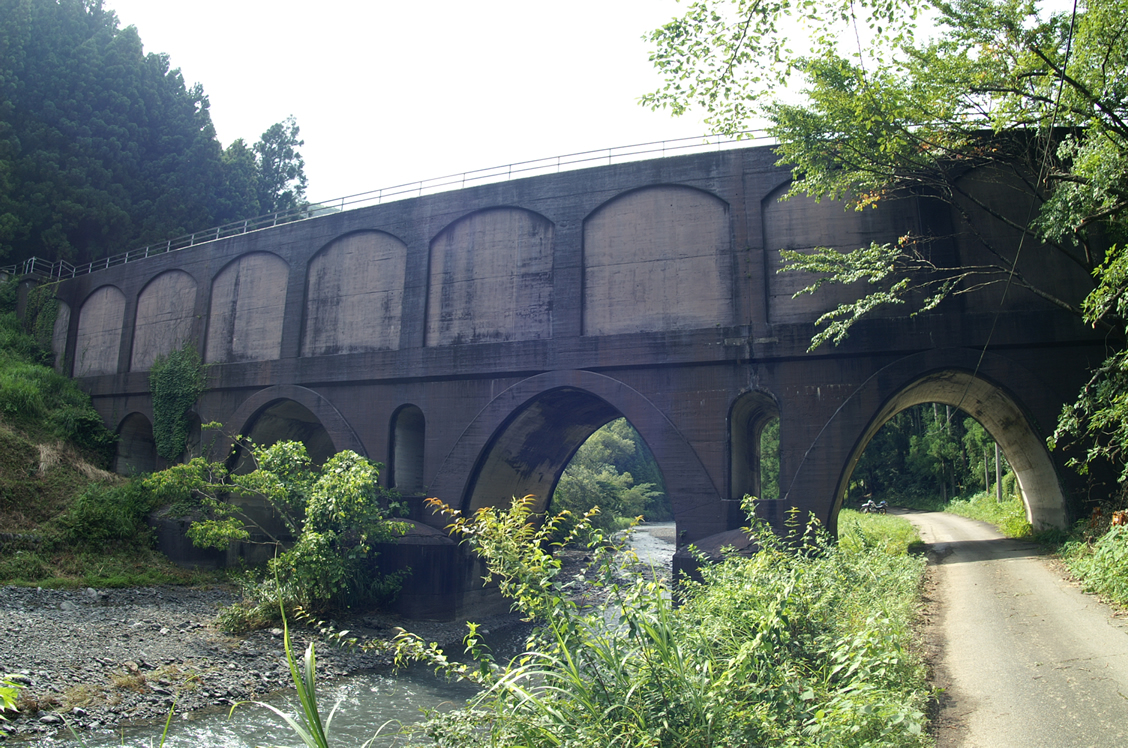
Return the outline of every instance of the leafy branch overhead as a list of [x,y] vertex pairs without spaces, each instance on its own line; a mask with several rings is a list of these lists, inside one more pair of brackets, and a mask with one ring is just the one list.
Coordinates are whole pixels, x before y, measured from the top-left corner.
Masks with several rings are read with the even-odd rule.
[[[813,345],[844,340],[853,325],[883,306],[902,305],[909,315],[935,308],[951,297],[995,288],[1021,289],[1104,330],[1116,350],[1125,338],[1125,246],[1128,212],[1128,0],[1090,0],[1055,13],[1030,0],[698,0],[683,15],[651,33],[651,60],[665,78],[661,88],[643,97],[643,104],[680,114],[692,107],[705,112],[710,125],[732,135],[765,123],[778,142],[777,153],[794,175],[787,197],[843,200],[860,211],[908,197],[943,204],[953,219],[952,231],[976,241],[979,260],[938,249],[950,237],[910,231],[891,243],[783,253],[783,270],[814,275],[799,293],[815,293],[829,284],[848,285],[857,295],[823,315]],[[1128,446],[1128,367],[1116,354],[1100,366],[1076,403],[1064,412],[1057,436],[1094,435],[1099,443],[1089,455],[1119,458]],[[977,179],[1008,190],[1024,212],[1006,211],[974,187]],[[1047,267],[1074,268],[1090,285],[1078,295],[1063,290]]]

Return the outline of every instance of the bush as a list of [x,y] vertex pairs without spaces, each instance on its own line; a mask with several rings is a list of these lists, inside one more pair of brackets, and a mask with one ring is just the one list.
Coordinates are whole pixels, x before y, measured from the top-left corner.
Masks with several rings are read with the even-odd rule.
[[965,500],[953,500],[948,504],[946,511],[962,516],[988,522],[996,526],[1004,535],[1014,538],[1029,537],[1034,530],[1026,518],[1026,508],[1021,498],[1014,496],[1001,502],[997,501],[994,493],[985,493],[981,492]]
[[69,509],[55,520],[59,538],[68,545],[82,548],[103,549],[107,546],[147,548],[153,544],[153,534],[147,523],[148,514],[156,507],[155,496],[138,481],[130,481],[123,484],[114,486],[91,484],[75,498]]
[[1099,594],[1121,605],[1128,604],[1128,564],[1128,526],[1113,526],[1093,544],[1075,542],[1066,544],[1062,551],[1062,556],[1070,570],[1081,579],[1086,590]]
[[[196,546],[224,549],[233,541],[249,542],[252,528],[269,537],[277,555],[263,569],[249,573],[242,583],[244,601],[225,615],[229,628],[242,630],[278,619],[280,597],[287,612],[299,608],[311,612],[373,602],[395,593],[400,577],[373,578],[369,561],[376,555],[373,546],[402,534],[403,526],[391,519],[403,510],[395,496],[378,487],[379,465],[347,450],[333,456],[320,468],[312,463],[302,443],[285,441],[263,448],[245,440],[243,444],[256,468],[247,474],[234,474],[221,462],[207,462],[202,456],[147,477],[141,483],[178,514],[192,518],[187,535]],[[251,497],[267,500],[291,537],[273,537],[241,511],[236,499]]]
[[922,666],[909,651],[909,628],[924,560],[870,548],[860,550],[833,544],[816,529],[785,543],[759,525],[753,531],[762,550],[751,558],[732,556],[702,570],[702,582],[681,587],[682,606],[675,605],[670,587],[628,569],[625,582],[603,534],[584,521],[576,522],[570,539],[586,544],[594,561],[584,576],[567,583],[545,545],[567,518],[553,517],[538,528],[530,524],[531,500],[525,498],[507,510],[485,509],[468,519],[451,510],[455,529],[485,560],[518,611],[539,622],[522,656],[500,666],[478,647],[475,626],[466,641],[479,660],[469,665],[448,662],[441,652],[407,636],[400,639],[401,654],[420,658],[483,684],[484,692],[465,709],[432,718],[420,729],[439,746],[557,745],[561,746],[634,745],[693,748],[720,745],[925,746],[923,707],[928,693]]

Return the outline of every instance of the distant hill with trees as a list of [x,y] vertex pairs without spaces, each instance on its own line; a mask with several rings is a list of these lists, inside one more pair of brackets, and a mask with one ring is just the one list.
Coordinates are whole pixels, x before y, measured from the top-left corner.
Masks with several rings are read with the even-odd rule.
[[224,151],[216,136],[207,97],[199,83],[188,88],[179,69],[171,69],[168,55],[145,53],[136,27],[119,28],[116,16],[98,0],[0,0],[0,263],[17,262],[32,256],[81,263],[212,226],[302,203],[306,184],[300,152],[299,128],[292,117],[267,129],[261,141],[250,147],[240,138]]

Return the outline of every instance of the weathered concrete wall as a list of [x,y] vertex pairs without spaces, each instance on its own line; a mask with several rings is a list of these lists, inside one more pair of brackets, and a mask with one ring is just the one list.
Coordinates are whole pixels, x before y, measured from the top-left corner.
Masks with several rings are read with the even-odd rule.
[[194,307],[197,291],[196,280],[186,273],[178,270],[170,270],[156,277],[142,291],[138,298],[133,337],[131,371],[147,371],[156,358],[179,348],[191,337]]
[[446,229],[431,243],[427,314],[426,341],[428,346],[541,339],[551,337],[553,246],[553,225],[544,218],[529,211],[510,208],[499,208],[471,214]]
[[94,292],[81,306],[76,337],[74,371],[76,377],[113,374],[119,370],[119,354],[126,304],[125,295],[115,286],[103,286]]
[[382,232],[366,231],[348,235],[332,242],[318,253],[309,263],[302,355],[313,356],[370,351],[396,348],[399,344],[407,247],[398,239]]
[[[763,515],[776,522],[791,505],[832,525],[856,456],[885,418],[917,397],[933,397],[977,412],[1021,463],[1035,521],[1060,522],[1087,491],[1043,445],[1058,413],[1105,351],[1101,336],[1030,292],[1008,294],[1005,306],[964,296],[916,318],[895,307],[856,327],[842,346],[807,352],[817,316],[848,297],[840,293],[791,299],[805,279],[778,275],[778,249],[850,248],[914,233],[932,236],[935,257],[973,259],[1016,248],[1019,234],[990,224],[978,238],[960,234],[959,211],[934,201],[907,198],[877,210],[847,211],[839,204],[799,199],[778,203],[790,177],[768,149],[749,149],[613,166],[501,183],[350,211],[231,238],[64,282],[58,296],[72,307],[65,352],[106,421],[129,437],[123,464],[138,464],[147,445],[135,413],[152,420],[147,375],[135,369],[160,347],[152,330],[180,315],[149,311],[146,290],[155,279],[185,274],[196,282],[188,331],[210,362],[208,390],[198,403],[198,418],[262,440],[297,435],[321,456],[347,447],[387,464],[382,481],[468,510],[532,492],[545,505],[571,455],[595,428],[620,415],[629,419],[656,457],[673,503],[680,545],[705,542],[744,523],[738,500],[759,490],[758,433],[770,418],[780,418],[781,501],[760,505]],[[1019,260],[1021,272],[1050,282],[1075,304],[1090,281],[1032,245]],[[461,580],[467,568],[425,526],[440,529],[445,522],[416,503],[411,517],[420,527],[405,554],[443,546],[436,563]],[[1025,211],[1013,193],[987,174],[973,188],[993,200],[983,211]],[[446,589],[421,593],[408,607],[431,612],[478,597]]]
[[584,287],[583,329],[585,336],[700,328],[733,323],[732,238],[727,205],[712,194],[681,186],[665,185],[641,189],[613,199],[585,220],[583,241]]
[[205,359],[209,363],[227,363],[274,360],[280,357],[289,266],[284,259],[266,252],[255,252],[240,257],[225,267],[213,280]]

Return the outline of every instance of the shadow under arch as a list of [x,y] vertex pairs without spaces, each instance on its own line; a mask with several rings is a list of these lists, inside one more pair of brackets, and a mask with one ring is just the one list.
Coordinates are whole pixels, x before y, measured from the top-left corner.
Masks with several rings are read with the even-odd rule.
[[113,466],[114,472],[128,476],[152,472],[157,468],[157,456],[152,424],[148,417],[140,412],[132,412],[125,416],[120,423],[117,430],[118,438]]
[[220,451],[218,455],[221,459],[231,454],[235,435],[249,436],[247,429],[254,426],[256,421],[272,407],[287,401],[295,403],[309,412],[325,431],[334,453],[345,450],[351,450],[362,456],[368,456],[363,444],[353,429],[332,403],[314,390],[296,385],[279,385],[260,390],[243,401],[225,423],[225,427],[238,426],[236,431],[227,431],[219,441]]
[[[848,455],[836,488],[828,524],[833,531],[852,474],[866,446],[881,427],[897,413],[914,405],[932,402],[958,407],[978,421],[999,445],[1013,468],[1026,506],[1027,519],[1035,529],[1064,528],[1067,523],[1065,495],[1042,435],[1013,393],[1016,388],[1031,393],[1031,387],[1045,389],[1026,371],[999,356],[987,355],[978,363],[979,352],[962,349],[957,351],[935,351],[908,357],[892,364],[876,374],[859,390],[880,387],[885,396],[880,407],[874,412]],[[996,382],[1012,382],[1023,387],[1006,388]],[[848,408],[844,405],[835,416],[840,418]]]
[[727,512],[711,479],[691,445],[656,406],[631,386],[602,374],[573,370],[544,373],[525,379],[496,396],[464,431],[438,472],[429,492],[450,502],[455,495],[464,512],[508,502],[513,496],[536,495],[538,512],[545,509],[560,475],[577,450],[596,429],[616,418],[625,417],[645,441],[661,471],[679,529],[691,522],[695,529],[682,539],[688,541],[726,529]]

